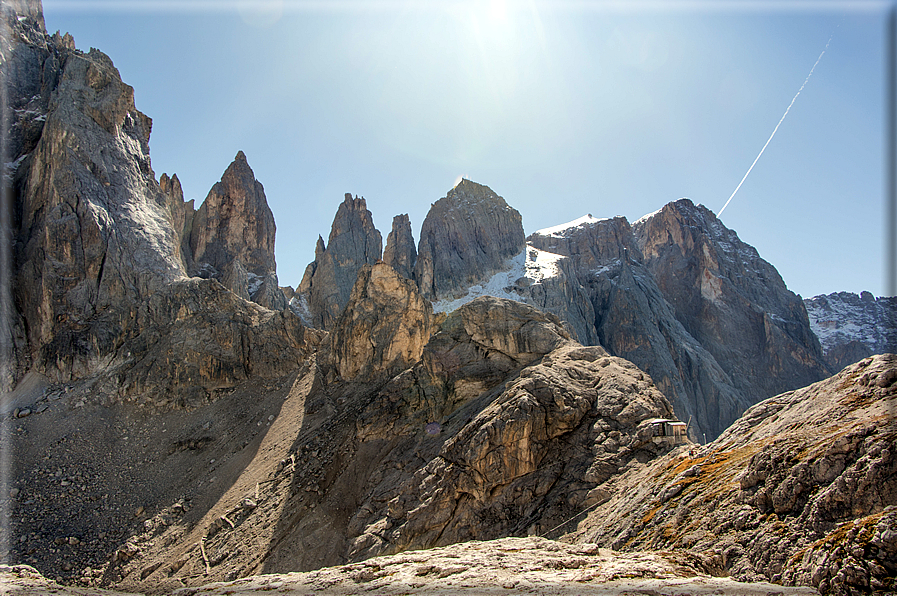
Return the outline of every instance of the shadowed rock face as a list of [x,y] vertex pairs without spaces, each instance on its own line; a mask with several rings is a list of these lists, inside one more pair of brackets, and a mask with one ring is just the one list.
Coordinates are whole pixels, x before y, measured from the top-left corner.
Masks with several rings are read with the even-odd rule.
[[525,245],[521,215],[488,187],[464,179],[431,207],[422,225],[415,276],[423,295],[432,300],[465,292],[468,287],[501,270],[507,260],[519,254]]
[[891,354],[869,357],[824,381],[770,398],[750,408],[725,433],[707,447],[661,457],[646,468],[622,474],[608,487],[614,494],[582,523],[572,539],[627,550],[684,548],[716,555],[718,563],[736,579],[752,581],[766,579],[791,585],[813,585],[823,593],[846,594],[864,593],[870,588],[890,594],[896,587],[894,571],[897,567],[897,456],[894,449],[897,432],[897,357]]
[[810,327],[807,313],[801,298],[788,290],[775,268],[761,258],[754,248],[742,242],[734,231],[727,229],[708,209],[683,199],[667,205],[657,213],[637,224],[633,230],[644,257],[644,264],[653,276],[665,299],[673,307],[676,317],[688,331],[715,359],[749,401],[753,403],[780,392],[805,386],[831,374],[824,360],[819,342]]
[[335,216],[327,246],[320,237],[316,246],[315,259],[307,268],[298,292],[305,297],[311,319],[309,323],[316,328],[331,330],[348,302],[359,272],[364,265],[374,265],[382,256],[382,239],[379,231],[374,227],[371,213],[367,210],[365,198],[353,198],[347,193]]
[[731,380],[714,359],[680,324],[642,261],[642,256],[626,218],[595,220],[558,234],[547,235],[533,234],[527,239],[533,247],[567,256],[571,260],[577,276],[590,298],[594,314],[594,327],[599,343],[615,355],[630,360],[649,373],[671,402],[678,416],[685,421],[691,420],[690,430],[694,438],[715,437],[751,403],[734,388]]
[[417,255],[408,214],[394,216],[392,230],[389,234],[383,256],[383,261],[394,268],[399,274],[409,279],[413,278]]
[[194,215],[190,232],[190,246],[192,251],[193,267],[191,273],[218,279],[227,287],[243,298],[252,300],[266,307],[281,310],[286,307],[286,302],[278,287],[274,252],[276,230],[273,215],[267,203],[262,185],[256,180],[244,154],[240,151],[219,182],[214,185],[203,203]]

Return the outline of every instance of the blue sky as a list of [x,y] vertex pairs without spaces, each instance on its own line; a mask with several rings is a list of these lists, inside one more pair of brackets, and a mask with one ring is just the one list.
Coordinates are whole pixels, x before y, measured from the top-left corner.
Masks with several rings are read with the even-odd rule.
[[327,239],[335,210],[347,191],[365,198],[385,241],[394,214],[409,213],[416,237],[430,204],[443,197],[461,175],[491,187],[521,213],[527,233],[590,213],[596,217],[626,216],[631,222],[683,196],[719,212],[761,149],[829,40],[829,47],[767,149],[720,219],[778,269],[789,288],[805,297],[838,291],[884,293],[884,37],[887,2],[587,2],[488,1],[208,2],[44,0],[47,30],[73,33],[78,49],[97,47],[109,55],[135,93],[136,106],[153,119],[151,154],[155,174],[177,173],[187,196],[200,203],[241,149],[266,191],[277,225],[277,261],[280,284],[297,286],[312,256],[318,233]]

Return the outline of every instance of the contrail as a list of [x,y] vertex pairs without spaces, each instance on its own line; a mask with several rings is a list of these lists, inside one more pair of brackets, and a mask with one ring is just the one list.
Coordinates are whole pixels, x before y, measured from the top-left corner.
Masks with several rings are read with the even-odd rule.
[[791,101],[766,142],[740,182],[717,215],[719,218],[727,206],[738,191],[769,144],[800,94],[802,92],[820,61],[828,48],[834,34],[832,34],[826,44],[803,83]]

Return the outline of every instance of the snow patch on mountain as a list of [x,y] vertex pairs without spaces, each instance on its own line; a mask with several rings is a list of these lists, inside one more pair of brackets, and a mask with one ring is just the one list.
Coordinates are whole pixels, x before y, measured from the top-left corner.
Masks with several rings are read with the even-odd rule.
[[604,220],[605,218],[595,218],[590,214],[588,214],[570,222],[542,229],[536,231],[534,234],[545,236],[561,238],[566,236],[565,232],[567,232],[572,229],[580,227]]
[[812,330],[819,339],[824,351],[828,352],[834,348],[852,341],[856,341],[868,347],[872,353],[894,352],[897,347],[897,297],[885,297],[875,298],[870,292],[863,292],[859,295],[848,292],[841,292],[804,299]]
[[559,261],[567,257],[537,249],[528,245],[523,251],[505,263],[505,268],[483,282],[469,287],[466,294],[458,298],[444,298],[433,302],[434,312],[451,312],[480,296],[490,296],[509,299],[520,302],[527,302],[515,291],[515,287],[527,286],[561,274]]

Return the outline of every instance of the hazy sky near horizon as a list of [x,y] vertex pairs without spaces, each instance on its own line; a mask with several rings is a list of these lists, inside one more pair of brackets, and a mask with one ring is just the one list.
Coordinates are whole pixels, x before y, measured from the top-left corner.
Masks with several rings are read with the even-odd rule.
[[768,139],[829,40],[830,45],[771,142],[720,219],[777,268],[790,289],[806,297],[839,291],[885,292],[884,154],[885,148],[885,2],[549,2],[508,0],[276,2],[43,0],[47,31],[71,32],[80,50],[96,47],[111,57],[126,83],[134,86],[136,107],[152,118],[151,157],[156,176],[176,173],[197,207],[241,149],[263,186],[277,224],[276,254],[280,284],[298,286],[319,234],[327,239],[334,214],[345,193],[364,196],[385,242],[394,214],[409,213],[416,238],[431,203],[444,196],[460,176],[488,185],[522,214],[526,234],[591,213],[594,217],[626,216],[631,222],[683,196],[718,213]]

